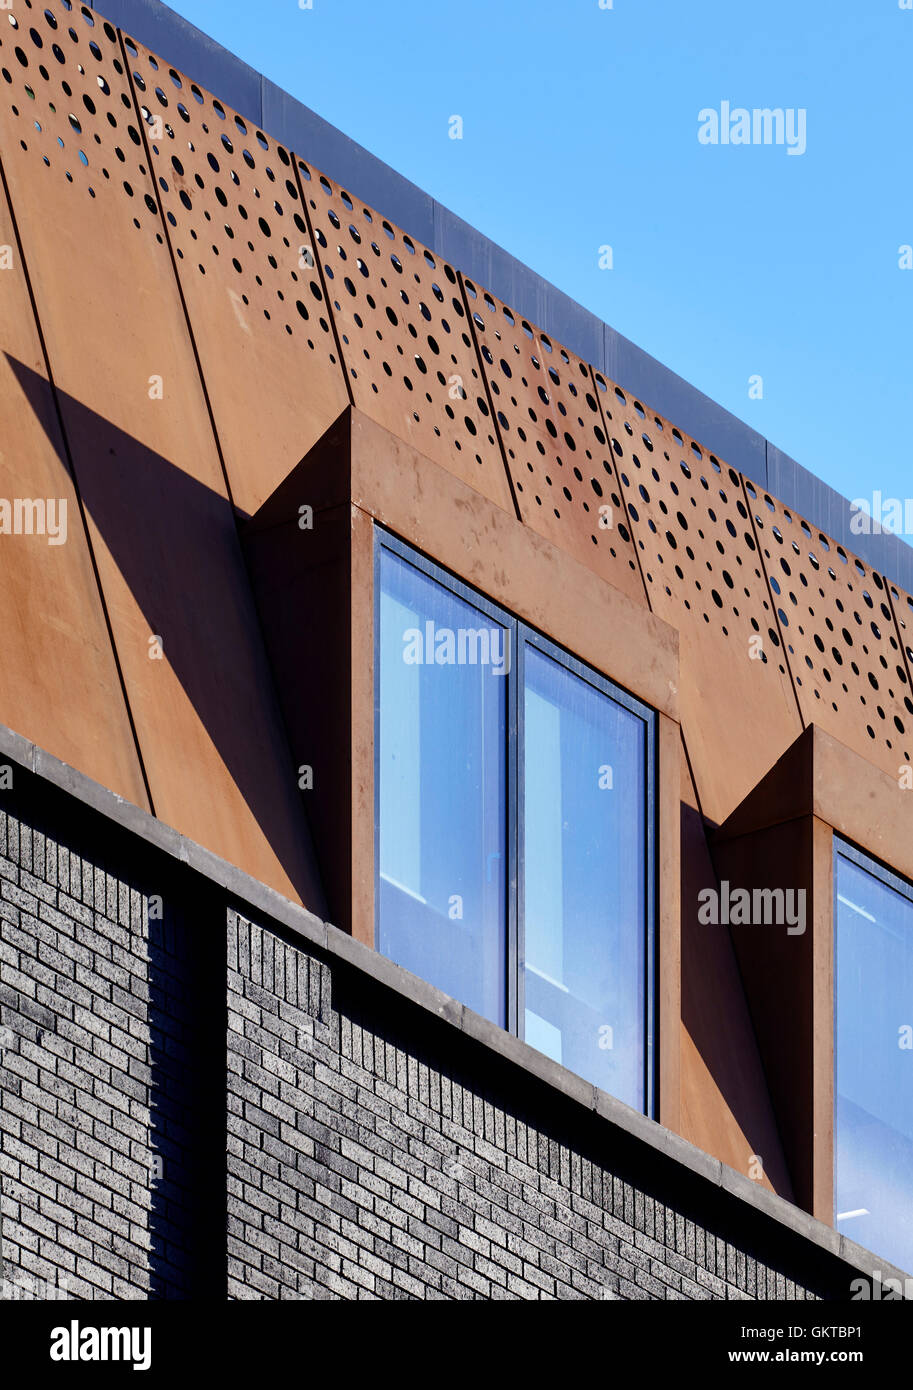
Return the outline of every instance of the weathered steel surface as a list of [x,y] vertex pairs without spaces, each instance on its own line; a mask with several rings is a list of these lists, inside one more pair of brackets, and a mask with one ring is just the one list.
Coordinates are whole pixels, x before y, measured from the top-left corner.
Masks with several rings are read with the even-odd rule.
[[[25,270],[4,191],[0,190],[0,338],[0,499],[5,510],[0,537],[0,722],[146,810],[148,802],[76,492],[69,469],[30,299]],[[23,508],[17,521],[16,502]]]
[[[742,1173],[754,1172],[758,1181],[792,1201],[793,1191],[730,933],[716,924],[702,922],[699,917],[700,894],[708,889],[718,890],[718,880],[710,857],[687,758],[683,747],[681,783],[681,994],[682,1066],[681,1135]],[[757,1155],[763,1156],[763,1175],[751,1164]]]
[[[322,897],[220,464],[149,169],[117,32],[84,9],[51,0],[46,8],[0,14],[0,142],[12,204],[27,253],[30,277],[78,487],[85,505],[99,573],[156,815],[272,886],[317,907]],[[24,369],[19,383],[30,398],[43,384]]]
[[[905,589],[882,574],[888,603],[894,619],[896,634],[902,651],[907,683],[903,696],[905,714],[900,717],[907,730],[913,723],[913,596]],[[900,784],[903,790],[909,790],[909,773]],[[895,765],[890,770],[890,775],[896,779],[897,769]],[[905,749],[910,747],[909,742],[905,742]],[[911,761],[907,759],[905,766],[909,766]]]
[[748,479],[744,491],[752,511],[771,590],[778,628],[789,659],[804,723],[818,725],[887,772],[897,775],[901,764],[910,764],[913,751],[913,710],[907,666],[884,578],[857,557]]
[[348,395],[331,323],[323,297],[291,157],[285,149],[140,44],[124,39],[135,98],[141,108],[157,191],[166,219],[178,274],[235,504],[245,513],[255,512],[344,408]]
[[355,406],[435,462],[449,469],[491,500],[513,513],[513,501],[457,274],[450,265],[300,158],[296,162],[315,240],[315,250],[331,302]]
[[801,731],[801,723],[739,474],[611,382],[601,401],[652,610],[680,630],[682,720],[704,816],[717,823],[728,815]]
[[597,398],[597,390],[589,366],[490,293],[463,279],[474,334],[521,519],[639,602],[646,603],[632,539],[626,523],[620,489]]

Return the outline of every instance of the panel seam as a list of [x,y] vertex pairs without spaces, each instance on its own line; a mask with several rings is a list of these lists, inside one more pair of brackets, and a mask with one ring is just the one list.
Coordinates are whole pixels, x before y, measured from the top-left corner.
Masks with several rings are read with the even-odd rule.
[[156,816],[155,806],[126,682],[119,655],[90,530],[62,411],[59,395],[50,361],[50,356],[42,325],[4,166],[0,155],[0,184],[7,203],[34,320],[65,457],[65,463],[75,494],[107,632],[145,791],[151,813]]

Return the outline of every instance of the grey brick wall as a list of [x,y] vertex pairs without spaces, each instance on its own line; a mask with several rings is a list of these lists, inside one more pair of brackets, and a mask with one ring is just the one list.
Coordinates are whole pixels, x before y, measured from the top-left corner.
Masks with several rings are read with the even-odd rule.
[[497,1086],[483,1057],[443,1058],[442,1037],[422,1037],[436,1020],[383,1018],[381,999],[362,999],[324,962],[232,912],[228,916],[228,1085],[229,1289],[234,1298],[602,1299],[803,1299],[816,1296],[782,1266],[766,1263],[654,1195],[619,1168],[589,1145],[562,1142],[566,1119],[558,1106],[546,1125],[547,1101],[539,1097],[539,1124],[531,1122],[529,1097],[520,1105],[506,1072]]
[[163,913],[136,882],[106,872],[99,855],[89,860],[6,813],[0,813],[0,1190],[2,1194],[2,1258],[7,1297],[28,1297],[28,1290],[79,1299],[134,1299],[187,1296],[188,1281],[185,1233],[190,1222],[188,1058],[186,927],[165,895]]
[[59,786],[17,766],[15,791],[0,796],[0,1297],[292,1299],[844,1299],[865,1261],[781,1203],[771,1210],[671,1135],[593,1105],[594,1093],[543,1061],[388,964],[97,789],[78,801],[70,770],[59,770]]

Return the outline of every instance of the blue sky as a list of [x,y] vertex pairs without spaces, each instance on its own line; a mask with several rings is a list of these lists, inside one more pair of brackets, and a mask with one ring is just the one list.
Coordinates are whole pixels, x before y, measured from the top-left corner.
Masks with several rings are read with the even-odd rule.
[[[910,495],[913,269],[900,269],[900,247],[913,244],[913,9],[900,9],[904,0],[615,0],[610,10],[590,0],[318,0],[307,10],[291,0],[170,0],[171,6],[848,496]],[[790,156],[785,145],[701,145],[698,114],[725,101],[735,107],[807,111],[807,150]],[[463,117],[463,139],[448,138],[452,115]],[[600,247],[612,246],[613,269],[600,269]],[[763,400],[749,397],[749,379],[763,378]]]

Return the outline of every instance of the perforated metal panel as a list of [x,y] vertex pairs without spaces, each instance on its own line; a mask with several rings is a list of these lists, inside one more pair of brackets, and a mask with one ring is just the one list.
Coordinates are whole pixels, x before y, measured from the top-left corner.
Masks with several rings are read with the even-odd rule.
[[67,0],[16,0],[13,11],[0,11],[0,150],[77,482],[83,499],[110,624],[156,814],[175,828],[288,895],[322,903],[308,838],[204,396],[118,35],[109,23]]
[[345,408],[349,396],[321,286],[291,155],[263,133],[136,41],[124,38],[135,96],[143,114],[157,189],[169,227],[169,234],[235,502],[245,512],[255,511]]
[[316,243],[316,251],[333,309],[355,406],[508,511],[515,510],[457,275],[451,266],[324,175],[298,160],[297,164]]
[[[29,0],[16,0],[15,8],[0,14],[0,70],[5,100],[2,105],[4,140],[3,153],[14,174],[24,152],[30,167],[44,166],[46,180],[71,185],[73,196],[95,198],[104,189],[128,201],[118,206],[111,230],[127,219],[137,230],[158,233],[158,208],[150,193],[135,108],[126,82],[117,31],[85,6],[53,0],[45,7]],[[84,276],[89,274],[88,249],[81,268]],[[164,239],[158,234],[158,244],[164,248]]]
[[728,815],[801,731],[801,724],[772,604],[739,474],[613,383],[607,382],[601,401],[652,610],[680,630],[682,720],[704,814],[718,822]]
[[[905,660],[906,673],[909,680],[913,683],[913,596],[894,583],[886,579],[887,590]],[[906,695],[903,702],[908,713],[913,713],[913,698],[908,705]]]
[[567,551],[638,602],[646,602],[618,482],[590,367],[492,294],[463,279],[473,329],[520,516],[525,523]]
[[746,479],[746,496],[751,505],[775,604],[779,628],[788,653],[804,722],[817,724],[894,776],[900,764],[910,762],[913,751],[913,712],[907,668],[884,578],[768,493]]

